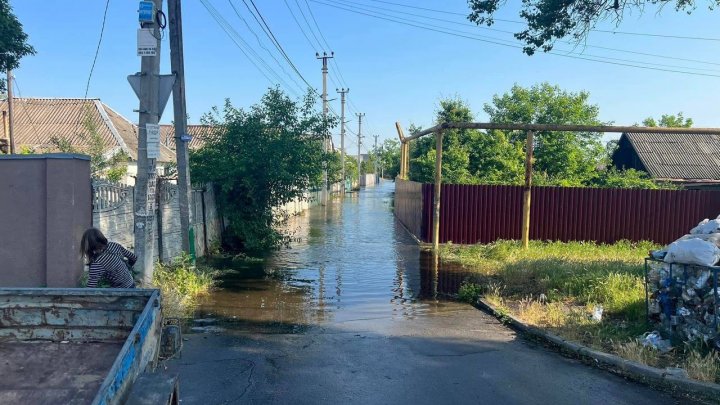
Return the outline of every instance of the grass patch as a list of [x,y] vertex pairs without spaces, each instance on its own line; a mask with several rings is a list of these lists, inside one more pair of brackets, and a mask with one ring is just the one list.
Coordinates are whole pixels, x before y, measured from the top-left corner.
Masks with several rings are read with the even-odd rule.
[[[649,251],[658,247],[648,242],[636,243],[625,241],[607,245],[588,242],[546,242],[532,241],[525,251],[517,241],[500,241],[491,244],[466,246],[446,245],[440,249],[441,261],[459,263],[473,276],[460,287],[459,298],[465,301],[475,299],[476,291],[481,291],[485,300],[504,313],[508,313],[528,324],[547,329],[567,339],[635,361],[656,367],[679,366],[685,368],[691,377],[705,381],[719,381],[720,360],[717,353],[695,348],[677,348],[668,355],[642,345],[637,338],[648,331],[645,317],[644,260]],[[593,319],[593,313],[602,306],[602,320]]]
[[153,276],[153,287],[160,289],[163,301],[162,310],[165,317],[188,317],[196,307],[200,297],[209,293],[215,285],[215,278],[219,272],[209,267],[200,265],[194,266],[190,255],[184,254],[169,264],[156,264]]

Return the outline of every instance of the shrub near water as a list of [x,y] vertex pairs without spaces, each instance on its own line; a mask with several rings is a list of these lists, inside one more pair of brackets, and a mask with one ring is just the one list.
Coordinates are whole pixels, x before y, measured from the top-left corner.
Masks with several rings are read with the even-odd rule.
[[217,271],[201,266],[193,266],[190,255],[184,254],[169,264],[157,264],[153,276],[153,285],[161,291],[163,300],[163,312],[166,317],[187,317],[197,304],[199,298],[211,291],[215,282],[213,278],[217,275]]

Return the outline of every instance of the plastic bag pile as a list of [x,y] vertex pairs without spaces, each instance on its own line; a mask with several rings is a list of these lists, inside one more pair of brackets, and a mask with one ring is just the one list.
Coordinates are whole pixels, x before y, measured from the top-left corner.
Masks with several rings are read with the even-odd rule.
[[720,216],[714,220],[704,219],[686,235],[671,243],[664,249],[650,253],[652,257],[665,263],[651,262],[647,277],[647,284],[649,296],[648,310],[651,320],[655,322],[660,329],[689,341],[703,341],[720,351],[720,301],[718,297],[720,292],[714,289],[713,278],[719,276],[720,271],[709,267],[717,265],[720,260]]

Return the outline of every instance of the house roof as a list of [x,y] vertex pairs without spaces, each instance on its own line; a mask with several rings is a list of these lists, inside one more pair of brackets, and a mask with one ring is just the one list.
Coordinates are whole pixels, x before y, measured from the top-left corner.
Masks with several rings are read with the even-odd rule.
[[[199,149],[204,143],[206,137],[212,134],[213,127],[209,125],[187,125],[187,132],[192,138],[189,144],[189,149]],[[161,125],[161,141],[164,145],[173,150],[175,149],[175,129],[173,125]]]
[[704,180],[720,180],[720,135],[689,134],[649,133],[625,133],[621,136],[628,140],[651,177],[658,179],[699,181]]
[[[14,143],[17,149],[24,146],[43,152],[52,152],[56,150],[50,139],[56,137],[66,140],[73,146],[82,150],[87,144],[85,136],[89,125],[93,125],[106,147],[106,154],[123,150],[133,160],[137,160],[138,141],[137,136],[137,126],[109,107],[98,99],[52,98],[14,98]],[[175,160],[174,154],[167,146],[161,145],[159,162],[171,162]],[[9,138],[4,125],[0,125],[0,138]],[[7,111],[8,105],[7,100],[1,100],[0,111]]]

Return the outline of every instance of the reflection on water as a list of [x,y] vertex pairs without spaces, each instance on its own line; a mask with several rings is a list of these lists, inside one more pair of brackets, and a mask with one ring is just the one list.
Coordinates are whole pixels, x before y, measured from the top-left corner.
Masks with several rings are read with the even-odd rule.
[[362,319],[410,319],[437,309],[438,301],[444,296],[455,293],[466,274],[442,264],[440,271],[431,252],[421,251],[415,242],[395,219],[392,213],[393,182],[385,182],[377,187],[371,188],[334,200],[325,207],[315,207],[301,215],[291,218],[287,226],[294,233],[291,247],[274,253],[263,263],[252,264],[229,261],[215,265],[235,270],[222,279],[221,288],[203,301],[196,315],[197,318],[219,317],[239,327],[264,326],[274,324],[297,330],[309,325],[335,324]]

